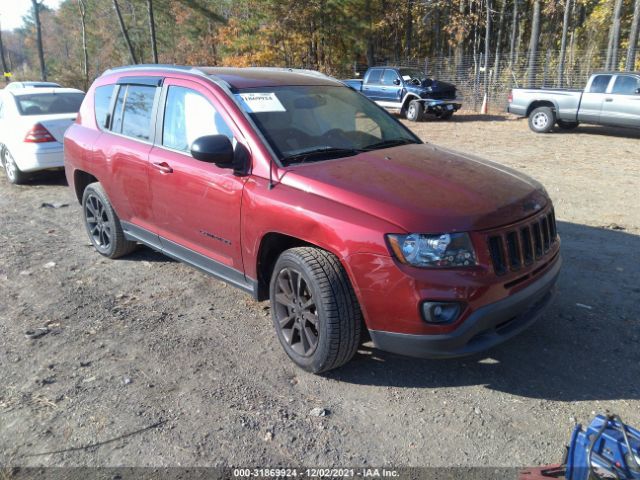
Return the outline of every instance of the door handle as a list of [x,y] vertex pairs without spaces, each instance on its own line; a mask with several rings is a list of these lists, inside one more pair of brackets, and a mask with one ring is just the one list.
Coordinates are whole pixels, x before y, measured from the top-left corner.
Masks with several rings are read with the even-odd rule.
[[173,171],[173,169],[165,162],[153,162],[151,163],[153,167],[161,172],[166,174],[174,172]]
[[613,102],[613,98],[606,98],[605,101],[608,102]]

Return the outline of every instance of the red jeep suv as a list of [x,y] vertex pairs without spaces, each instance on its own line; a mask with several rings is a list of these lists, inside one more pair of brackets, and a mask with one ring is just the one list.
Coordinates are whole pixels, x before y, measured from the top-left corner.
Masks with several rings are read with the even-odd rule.
[[112,259],[127,254],[141,243],[243,289],[259,300],[270,299],[274,328],[285,351],[298,366],[315,373],[329,370],[350,361],[367,332],[375,346],[383,350],[419,357],[449,357],[476,353],[516,335],[534,322],[551,299],[561,263],[553,206],[544,188],[534,180],[502,166],[425,143],[376,104],[334,79],[313,71],[267,68],[198,68],[167,66],[135,66],[109,70],[94,82],[85,99],[76,122],[65,134],[66,178],[81,204],[88,236],[99,253]]

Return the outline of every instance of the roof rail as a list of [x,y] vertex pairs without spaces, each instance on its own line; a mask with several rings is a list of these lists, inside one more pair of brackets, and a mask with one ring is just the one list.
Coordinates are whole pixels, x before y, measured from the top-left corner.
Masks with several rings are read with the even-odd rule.
[[259,67],[255,66],[253,67],[244,67],[246,68],[269,71],[280,72],[288,72],[301,74],[323,78],[335,80],[335,78],[316,70],[284,67]]
[[177,71],[185,73],[191,73],[203,76],[207,76],[199,67],[184,66],[172,64],[136,64],[134,65],[129,65],[110,68],[103,72],[101,76],[116,72],[122,72],[138,70],[166,70]]

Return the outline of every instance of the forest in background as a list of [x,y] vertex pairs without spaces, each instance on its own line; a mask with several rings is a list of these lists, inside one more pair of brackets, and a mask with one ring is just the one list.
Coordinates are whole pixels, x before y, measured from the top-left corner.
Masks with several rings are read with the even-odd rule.
[[570,84],[568,71],[580,64],[582,69],[640,69],[637,48],[640,23],[640,0],[218,0],[63,0],[57,10],[50,10],[38,0],[32,0],[32,7],[21,28],[2,32],[0,45],[4,72],[12,72],[13,79],[49,79],[86,90],[94,78],[110,67],[135,63],[243,66],[280,66],[310,68],[340,77],[353,76],[368,65],[391,63],[422,66],[428,70],[445,64],[449,77],[460,82],[461,75],[478,88],[488,90],[500,84],[500,79],[531,84]]

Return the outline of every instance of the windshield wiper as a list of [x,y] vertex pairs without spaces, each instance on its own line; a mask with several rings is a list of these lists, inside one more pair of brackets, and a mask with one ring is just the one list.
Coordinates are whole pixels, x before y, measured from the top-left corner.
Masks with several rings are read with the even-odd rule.
[[379,149],[387,148],[409,144],[415,144],[422,143],[415,140],[409,139],[395,139],[391,140],[386,140],[379,142],[371,144],[363,148],[363,150],[367,151]]
[[346,148],[330,147],[325,147],[315,148],[289,155],[282,158],[282,160],[285,164],[298,163],[302,163],[308,160],[321,160],[339,156],[351,156],[362,152],[362,150],[351,148]]

